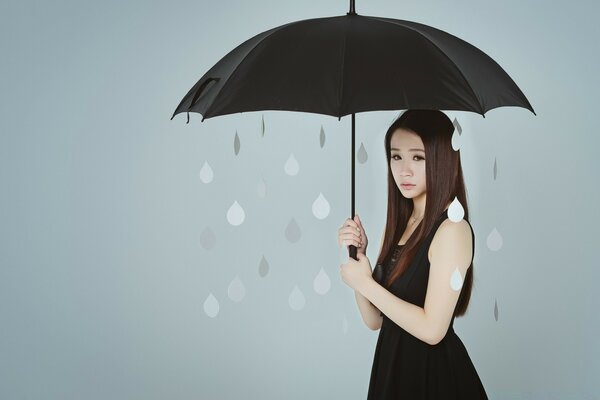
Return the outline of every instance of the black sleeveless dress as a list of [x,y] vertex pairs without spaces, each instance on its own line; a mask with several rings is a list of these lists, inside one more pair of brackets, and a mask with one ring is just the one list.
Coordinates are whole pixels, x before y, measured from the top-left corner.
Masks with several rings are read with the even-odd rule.
[[[431,345],[411,335],[382,313],[383,319],[376,346],[368,391],[368,400],[471,400],[488,399],[485,390],[465,347],[453,329],[454,315],[444,338],[437,345]],[[425,301],[430,266],[427,254],[433,237],[439,226],[447,217],[447,209],[439,217],[430,233],[422,243],[416,255],[402,276],[395,281],[389,290],[399,298],[422,307]],[[392,263],[398,255],[402,245],[397,245],[394,254],[386,259],[383,265],[383,275],[387,277]],[[471,227],[473,238],[473,252],[475,238]]]

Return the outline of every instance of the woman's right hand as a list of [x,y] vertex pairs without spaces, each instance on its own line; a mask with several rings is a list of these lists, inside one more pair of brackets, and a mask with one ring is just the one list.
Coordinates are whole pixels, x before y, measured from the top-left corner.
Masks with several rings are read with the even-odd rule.
[[353,245],[357,247],[357,252],[366,255],[366,249],[368,245],[368,239],[358,215],[355,215],[354,219],[346,218],[342,227],[338,229],[338,244],[341,248],[342,245],[348,246]]

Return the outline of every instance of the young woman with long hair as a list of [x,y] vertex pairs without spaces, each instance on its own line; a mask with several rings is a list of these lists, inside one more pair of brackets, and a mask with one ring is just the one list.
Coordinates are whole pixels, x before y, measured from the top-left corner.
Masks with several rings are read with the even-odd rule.
[[[368,239],[358,215],[346,220],[338,232],[339,245],[356,245],[358,261],[351,258],[339,268],[343,281],[355,290],[355,296],[363,321],[372,330],[380,330],[373,362],[367,400],[466,400],[487,399],[486,392],[464,345],[453,329],[454,318],[465,314],[471,296],[475,237],[468,219],[468,207],[459,151],[453,149],[451,143],[454,125],[443,112],[435,110],[406,110],[389,128],[385,137],[385,149],[388,165],[388,192],[387,219],[374,272],[366,255]],[[463,219],[448,219],[448,209],[453,202],[464,210]]]

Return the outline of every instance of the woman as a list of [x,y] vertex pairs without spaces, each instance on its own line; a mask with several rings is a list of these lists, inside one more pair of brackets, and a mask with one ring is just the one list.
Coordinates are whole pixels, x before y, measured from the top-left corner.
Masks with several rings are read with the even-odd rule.
[[[407,110],[389,128],[385,137],[385,148],[388,165],[388,196],[387,219],[376,267],[374,272],[366,255],[368,239],[358,215],[346,221],[338,232],[338,244],[357,246],[357,261],[352,258],[339,268],[343,281],[355,290],[355,297],[364,322],[371,329],[380,330],[375,352],[367,400],[442,400],[447,399],[464,400],[487,399],[487,395],[465,347],[453,329],[454,318],[465,314],[470,297],[473,279],[474,234],[469,222],[465,188],[459,153],[450,146],[454,125],[444,113],[434,110]],[[456,222],[448,218],[448,207],[465,210],[463,218]]]

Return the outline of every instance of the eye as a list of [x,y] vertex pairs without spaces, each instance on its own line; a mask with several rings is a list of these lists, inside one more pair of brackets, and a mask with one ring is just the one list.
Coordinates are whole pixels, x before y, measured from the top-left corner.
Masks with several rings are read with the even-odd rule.
[[[416,155],[412,158],[416,158],[421,160],[425,160],[425,158],[421,156]],[[394,160],[396,160],[398,159],[394,157],[396,157],[400,158],[400,156],[398,155],[393,155],[390,157]]]

